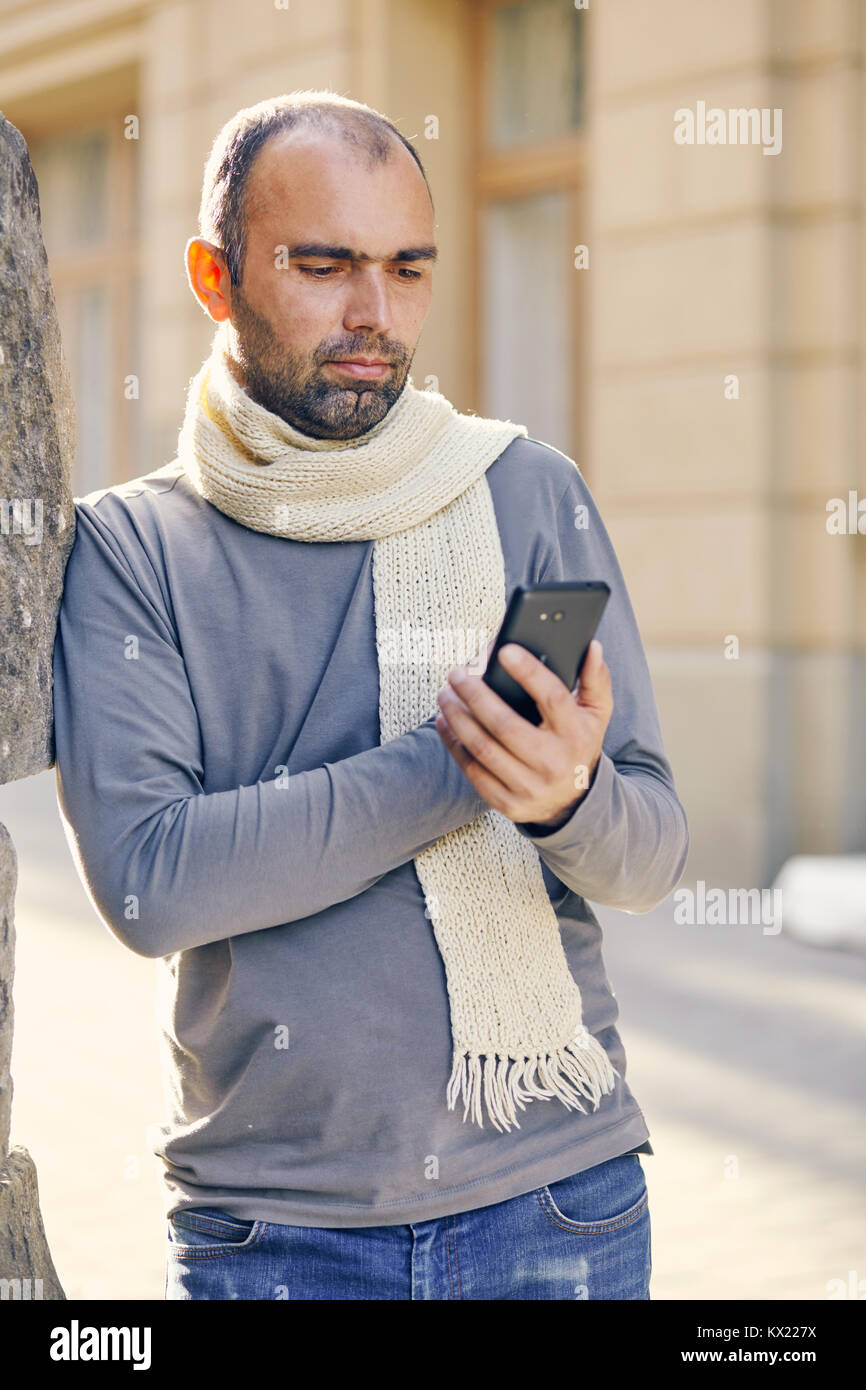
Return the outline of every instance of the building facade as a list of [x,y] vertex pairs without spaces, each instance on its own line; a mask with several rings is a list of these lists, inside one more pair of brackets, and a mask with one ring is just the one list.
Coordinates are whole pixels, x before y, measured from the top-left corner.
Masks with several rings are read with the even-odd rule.
[[[189,294],[182,252],[196,225],[204,161],[217,130],[238,108],[295,88],[328,88],[378,107],[417,145],[434,192],[440,253],[432,309],[412,368],[415,382],[437,386],[459,408],[512,418],[580,463],[616,546],[648,651],[667,746],[693,835],[687,877],[721,886],[766,887],[788,854],[862,850],[866,817],[864,545],[855,520],[866,487],[863,419],[866,324],[865,6],[858,0],[587,0],[34,0],[0,0],[0,108],[27,138],[40,186],[44,231],[79,412],[75,495],[154,469],[173,457],[188,383],[209,348],[212,326]],[[831,500],[843,499],[855,526],[837,534],[827,527]]]

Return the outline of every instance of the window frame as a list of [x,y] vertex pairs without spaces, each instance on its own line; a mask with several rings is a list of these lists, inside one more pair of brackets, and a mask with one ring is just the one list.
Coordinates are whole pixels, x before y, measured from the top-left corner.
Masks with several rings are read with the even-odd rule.
[[[575,245],[588,243],[588,137],[586,116],[581,127],[566,135],[536,142],[527,141],[509,150],[494,149],[490,138],[488,93],[492,77],[492,18],[497,10],[520,4],[524,0],[474,0],[470,25],[470,130],[470,174],[472,194],[472,215],[470,219],[470,262],[475,273],[470,277],[471,393],[484,413],[486,392],[484,324],[487,317],[482,269],[484,213],[493,204],[549,192],[561,192],[567,200],[568,245],[561,250],[573,262]],[[585,271],[573,269],[569,305],[569,351],[568,376],[571,383],[570,444],[564,451],[574,458],[586,476],[589,390],[588,357],[589,298]],[[591,35],[587,32],[583,51],[587,60],[584,72],[586,91]],[[580,11],[581,22],[588,30],[590,9]]]

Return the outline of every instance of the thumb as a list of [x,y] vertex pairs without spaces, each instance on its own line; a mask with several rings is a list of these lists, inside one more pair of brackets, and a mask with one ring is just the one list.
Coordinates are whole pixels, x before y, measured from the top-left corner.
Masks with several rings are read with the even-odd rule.
[[578,704],[597,708],[604,705],[610,693],[610,673],[603,659],[603,645],[596,637],[590,643],[579,679],[577,697]]

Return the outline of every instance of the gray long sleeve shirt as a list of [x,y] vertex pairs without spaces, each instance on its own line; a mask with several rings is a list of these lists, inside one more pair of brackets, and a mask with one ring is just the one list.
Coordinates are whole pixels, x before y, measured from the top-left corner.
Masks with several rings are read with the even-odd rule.
[[647,663],[618,562],[589,490],[573,462],[536,440],[514,440],[487,471],[504,554],[507,586],[543,580],[606,580],[613,592],[599,629],[616,701],[595,780],[571,819],[554,832],[532,834],[572,972],[581,989],[585,1021],[623,1077],[594,1111],[570,1112],[557,1100],[530,1102],[509,1134],[476,1125],[445,1104],[452,1043],[445,973],[412,857],[487,808],[440,739],[432,721],[380,746],[371,541],[310,544],[251,531],[200,498],[176,460],[146,476],[76,500],[77,536],[67,567],[53,662],[58,803],[73,857],[94,907],[113,934],[134,952],[157,961],[167,1117],[147,1132],[165,1175],[166,1210],[213,1205],[242,1218],[312,1226],[353,1227],[427,1220],[508,1199],[637,1147],[649,1132],[626,1082],[617,1006],[604,971],[601,929],[587,900],[645,913],[672,892],[684,869],[689,833],[664,752]]

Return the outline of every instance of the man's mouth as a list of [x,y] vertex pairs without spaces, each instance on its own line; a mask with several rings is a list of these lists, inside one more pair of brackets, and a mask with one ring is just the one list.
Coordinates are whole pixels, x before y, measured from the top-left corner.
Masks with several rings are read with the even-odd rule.
[[360,379],[377,379],[382,377],[391,369],[390,364],[380,359],[369,359],[360,358],[356,359],[329,360],[325,364]]

